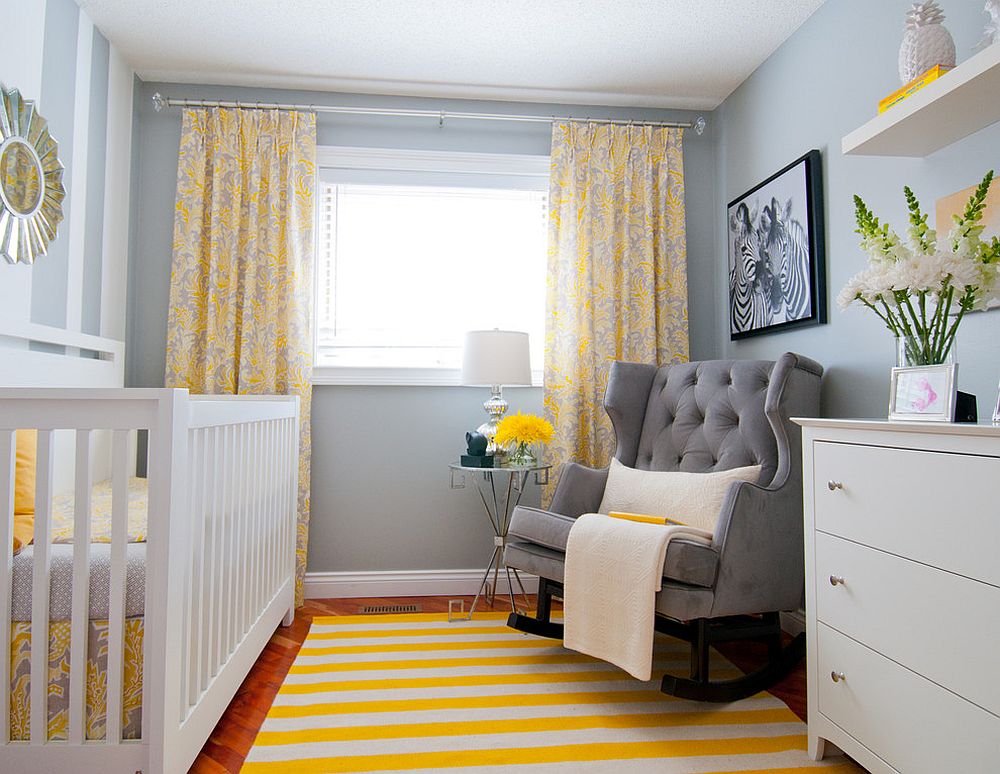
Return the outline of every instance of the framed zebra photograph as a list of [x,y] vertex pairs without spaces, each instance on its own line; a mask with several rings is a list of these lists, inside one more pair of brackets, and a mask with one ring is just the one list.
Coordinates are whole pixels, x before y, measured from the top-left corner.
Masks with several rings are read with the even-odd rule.
[[821,154],[819,150],[811,150],[730,203],[727,208],[730,332],[732,340],[826,322],[825,241],[823,218]]

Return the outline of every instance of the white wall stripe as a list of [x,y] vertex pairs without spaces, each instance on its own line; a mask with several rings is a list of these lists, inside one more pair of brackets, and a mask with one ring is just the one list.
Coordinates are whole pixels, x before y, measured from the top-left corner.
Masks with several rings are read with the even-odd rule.
[[101,293],[101,335],[120,340],[125,339],[126,323],[126,296],[128,265],[129,208],[134,72],[112,45],[109,57],[107,143],[105,179]]
[[81,331],[83,300],[82,295],[86,230],[88,146],[91,78],[94,28],[93,23],[85,13],[79,13],[74,106],[73,153],[69,178],[68,200],[73,203],[69,210],[69,222],[65,233],[69,243],[67,275],[66,330]]

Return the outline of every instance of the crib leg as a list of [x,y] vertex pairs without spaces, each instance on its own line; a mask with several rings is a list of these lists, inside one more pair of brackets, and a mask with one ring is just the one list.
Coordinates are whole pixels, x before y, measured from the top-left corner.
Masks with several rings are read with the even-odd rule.
[[286,612],[282,620],[281,625],[286,628],[291,626],[293,624],[295,616],[295,609],[293,604]]

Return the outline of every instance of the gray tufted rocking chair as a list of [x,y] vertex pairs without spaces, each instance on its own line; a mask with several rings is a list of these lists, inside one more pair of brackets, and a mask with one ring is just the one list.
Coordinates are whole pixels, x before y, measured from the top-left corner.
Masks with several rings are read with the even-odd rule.
[[[710,546],[677,538],[668,544],[661,591],[656,598],[656,629],[691,643],[691,678],[664,676],[660,690],[668,694],[705,701],[730,701],[760,692],[781,678],[805,653],[804,633],[782,647],[779,612],[799,609],[803,598],[804,577],[800,432],[790,416],[818,416],[822,366],[807,358],[787,352],[776,361],[709,360],[661,367],[621,362],[612,363],[604,404],[617,434],[616,458],[626,466],[653,471],[708,472],[756,464],[762,465],[759,481],[730,484]],[[549,512],[519,505],[512,515],[505,553],[506,566],[540,576],[536,617],[513,612],[507,624],[521,631],[561,638],[562,626],[550,620],[551,598],[561,597],[565,552],[570,527],[578,515],[598,510],[609,472],[569,463],[564,466]],[[768,642],[768,661],[762,668],[732,681],[709,680],[709,645],[733,639],[761,639]]]

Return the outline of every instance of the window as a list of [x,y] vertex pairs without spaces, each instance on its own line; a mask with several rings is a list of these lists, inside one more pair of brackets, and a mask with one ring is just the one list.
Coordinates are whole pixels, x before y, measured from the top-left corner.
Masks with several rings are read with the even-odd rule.
[[529,331],[534,369],[540,377],[545,295],[548,158],[327,148],[321,153],[316,281],[316,383],[394,383],[457,384],[463,333],[469,329],[497,328]]

